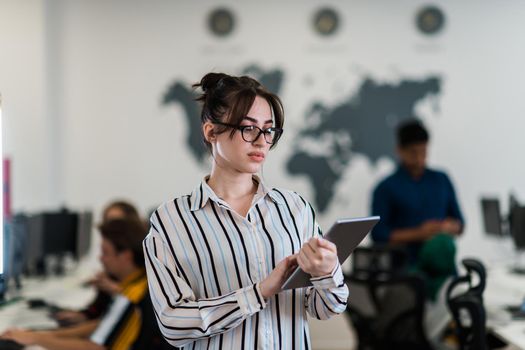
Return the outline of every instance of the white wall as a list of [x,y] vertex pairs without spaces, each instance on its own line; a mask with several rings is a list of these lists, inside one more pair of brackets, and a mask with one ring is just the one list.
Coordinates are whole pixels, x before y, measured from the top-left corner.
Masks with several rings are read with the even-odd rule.
[[29,210],[46,207],[54,197],[50,187],[53,170],[50,164],[49,140],[50,130],[46,122],[45,83],[45,52],[43,32],[44,26],[44,10],[42,1],[23,2],[12,0],[2,0],[0,10],[0,89],[3,99],[4,154],[12,159],[12,190],[15,208]]
[[[477,255],[491,261],[511,251],[510,245],[488,240],[483,236],[478,202],[481,195],[490,194],[505,198],[512,189],[525,202],[525,165],[520,151],[525,149],[525,100],[523,96],[525,49],[521,39],[525,33],[525,3],[519,0],[462,2],[439,1],[447,16],[446,30],[436,37],[426,38],[415,30],[413,22],[421,1],[325,1],[339,11],[343,21],[341,29],[335,37],[324,40],[311,31],[309,20],[319,1],[222,1],[237,13],[238,27],[231,37],[219,40],[210,35],[205,25],[207,12],[217,4],[213,1],[153,1],[123,0],[101,1],[27,1],[3,0],[0,4],[0,89],[3,99],[5,153],[13,159],[13,203],[15,209],[33,210],[66,204],[75,208],[91,207],[98,210],[113,197],[125,197],[137,203],[144,211],[172,197],[189,192],[207,170],[194,161],[183,141],[187,127],[181,108],[160,106],[160,98],[174,79],[195,82],[209,70],[235,72],[248,63],[257,63],[267,68],[283,68],[286,75],[281,95],[287,112],[286,135],[265,166],[264,177],[271,185],[293,188],[313,201],[313,192],[306,178],[289,177],[284,168],[296,133],[304,122],[304,113],[313,97],[331,105],[350,96],[365,75],[377,80],[396,82],[406,77],[421,78],[431,74],[443,75],[443,91],[438,101],[440,113],[433,112],[428,100],[417,108],[432,133],[430,163],[448,171],[454,181],[468,225],[464,236],[459,241],[459,255]],[[359,156],[346,171],[331,207],[319,220],[325,228],[337,216],[360,216],[368,213],[370,192],[374,184],[394,167],[393,161],[384,158],[375,165]],[[317,83],[307,90],[302,83],[309,77]]]

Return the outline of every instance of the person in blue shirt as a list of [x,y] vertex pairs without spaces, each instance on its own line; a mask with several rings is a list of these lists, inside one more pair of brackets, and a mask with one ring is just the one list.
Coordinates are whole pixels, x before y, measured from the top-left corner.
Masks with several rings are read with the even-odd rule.
[[[420,121],[410,120],[397,127],[397,151],[400,162],[395,172],[380,182],[373,192],[372,214],[381,216],[381,220],[372,231],[373,242],[403,245],[407,247],[409,263],[413,266],[426,257],[419,256],[424,243],[428,242],[440,234],[455,236],[461,234],[464,228],[464,221],[452,183],[447,175],[443,172],[428,168],[426,163],[429,138],[429,134]],[[443,240],[438,240],[430,246],[430,251],[442,249]],[[452,255],[456,253],[454,246]]]

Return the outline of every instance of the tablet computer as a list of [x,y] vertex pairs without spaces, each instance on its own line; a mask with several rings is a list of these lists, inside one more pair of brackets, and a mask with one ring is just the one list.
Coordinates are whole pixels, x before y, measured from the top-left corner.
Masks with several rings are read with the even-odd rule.
[[[336,245],[339,262],[342,264],[377,223],[380,219],[379,215],[370,217],[338,219],[328,232],[323,238],[327,239]],[[311,286],[312,284],[310,281],[311,276],[297,267],[283,285],[282,290],[299,288]]]

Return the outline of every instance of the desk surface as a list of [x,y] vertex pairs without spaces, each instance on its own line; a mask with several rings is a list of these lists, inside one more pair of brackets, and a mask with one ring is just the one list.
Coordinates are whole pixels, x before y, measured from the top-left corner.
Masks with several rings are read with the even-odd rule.
[[[43,309],[30,309],[27,305],[26,299],[37,298],[42,299],[52,304],[65,308],[78,309],[83,307],[95,296],[95,291],[91,288],[81,288],[82,281],[85,281],[89,274],[83,273],[73,273],[65,277],[52,277],[45,279],[27,279],[23,281],[23,288],[20,294],[23,300],[11,303],[0,308],[0,333],[10,327],[31,328],[52,328],[57,326],[56,322],[49,317],[47,311]],[[487,312],[487,326],[501,338],[515,346],[525,350],[525,320],[512,320],[509,313],[504,310],[505,306],[521,304],[525,296],[525,275],[518,275],[511,273],[509,268],[505,266],[487,266],[487,285],[484,294],[484,301]]]
[[504,340],[521,349],[525,349],[525,320],[512,320],[509,313],[504,308],[509,305],[520,305],[523,301],[525,297],[525,275],[517,275],[510,272],[510,268],[506,266],[498,266],[496,267],[488,267],[487,274],[487,285],[484,294],[484,301],[487,312],[487,325],[493,332]]
[[57,323],[49,317],[48,312],[45,308],[30,309],[27,304],[27,300],[34,298],[42,299],[49,303],[65,308],[77,309],[82,308],[94,297],[95,293],[92,288],[86,288],[80,287],[84,278],[73,275],[63,277],[52,277],[45,279],[35,278],[23,280],[23,287],[20,293],[21,300],[11,302],[5,305],[0,308],[0,333],[9,328],[13,327],[39,329],[53,328],[57,326]]

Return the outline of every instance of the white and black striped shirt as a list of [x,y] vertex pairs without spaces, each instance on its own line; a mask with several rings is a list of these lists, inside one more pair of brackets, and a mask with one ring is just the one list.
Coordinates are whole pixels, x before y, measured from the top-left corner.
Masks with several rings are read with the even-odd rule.
[[268,189],[258,178],[253,177],[260,185],[246,217],[240,216],[212,191],[205,179],[191,194],[163,204],[152,215],[150,232],[144,242],[146,264],[150,293],[161,331],[166,339],[173,345],[190,349],[311,349],[306,312],[317,319],[326,319],[345,310],[348,294],[339,263],[330,275],[311,279],[314,287],[284,291],[264,301],[259,290],[259,284],[282,259],[300,250],[302,244],[312,237],[321,234],[312,206],[296,193],[279,189]]

